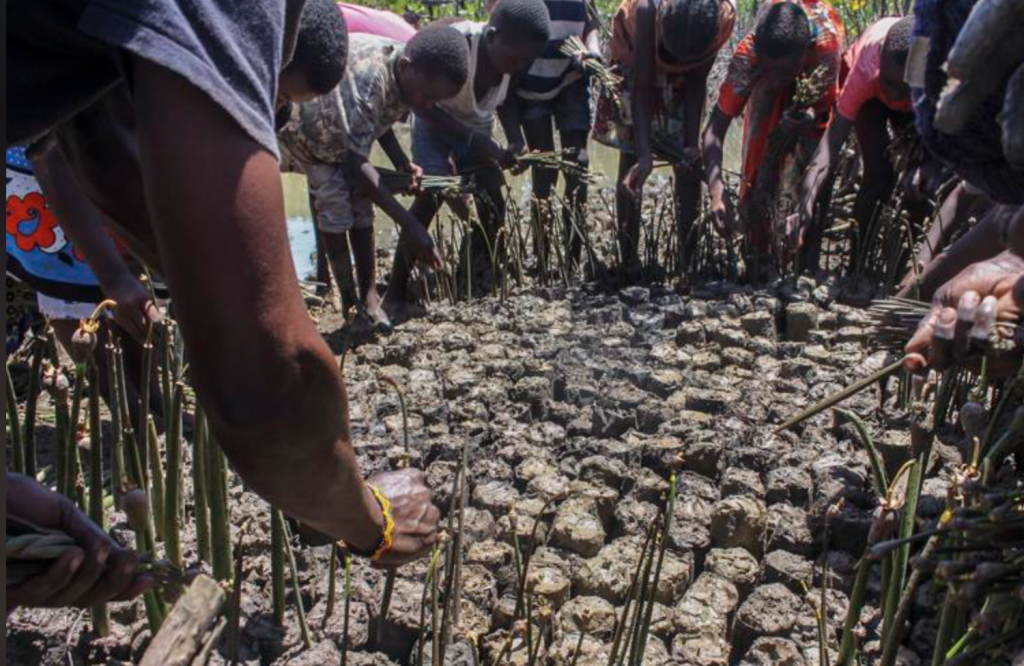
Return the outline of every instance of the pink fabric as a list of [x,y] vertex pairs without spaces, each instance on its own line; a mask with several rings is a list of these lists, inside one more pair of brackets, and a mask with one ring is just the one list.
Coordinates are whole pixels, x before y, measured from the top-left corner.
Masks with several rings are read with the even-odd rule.
[[349,33],[361,33],[374,35],[405,43],[416,33],[415,29],[401,17],[392,12],[378,10],[354,4],[344,3],[337,3],[346,21]]
[[894,102],[887,98],[879,84],[882,49],[887,35],[892,26],[900,20],[897,16],[879,20],[870,26],[857,40],[844,55],[843,69],[847,72],[837,103],[838,112],[848,121],[854,122],[863,104],[873,99],[878,99],[891,110],[901,112],[911,112],[912,106],[909,98],[899,102]]

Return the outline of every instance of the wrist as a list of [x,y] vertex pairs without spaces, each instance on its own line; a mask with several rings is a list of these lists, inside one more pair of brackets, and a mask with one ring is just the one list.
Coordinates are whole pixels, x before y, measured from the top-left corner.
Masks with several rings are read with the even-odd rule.
[[382,508],[375,496],[369,484],[363,483],[361,490],[360,504],[363,514],[358,526],[354,527],[353,534],[345,539],[345,543],[355,552],[372,554],[380,544],[384,533],[385,525],[385,520]]

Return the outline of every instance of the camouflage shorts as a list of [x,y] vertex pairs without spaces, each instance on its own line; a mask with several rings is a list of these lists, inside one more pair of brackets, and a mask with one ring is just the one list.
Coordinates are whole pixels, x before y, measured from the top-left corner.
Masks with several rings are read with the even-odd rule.
[[369,197],[357,191],[354,185],[350,183],[343,167],[339,165],[316,164],[309,166],[306,170],[309,191],[316,209],[315,216],[319,230],[327,233],[340,234],[353,230],[372,229],[374,221],[374,207]]

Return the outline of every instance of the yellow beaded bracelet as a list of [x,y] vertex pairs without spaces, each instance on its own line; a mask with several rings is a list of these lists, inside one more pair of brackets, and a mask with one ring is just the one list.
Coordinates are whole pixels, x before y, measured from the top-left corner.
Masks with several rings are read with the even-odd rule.
[[393,547],[395,523],[391,510],[391,503],[378,488],[372,485],[367,485],[380,505],[384,522],[384,528],[380,543],[377,548],[370,557],[371,561],[378,561],[388,553]]

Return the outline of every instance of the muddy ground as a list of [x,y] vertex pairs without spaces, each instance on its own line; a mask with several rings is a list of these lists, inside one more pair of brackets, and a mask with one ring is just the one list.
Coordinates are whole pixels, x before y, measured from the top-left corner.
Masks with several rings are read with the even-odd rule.
[[[365,475],[386,469],[402,458],[402,423],[397,392],[380,378],[391,376],[406,393],[413,463],[425,469],[439,506],[447,512],[462,445],[469,437],[469,480],[462,622],[446,662],[471,665],[466,636],[477,639],[483,663],[492,663],[507,639],[514,604],[513,529],[526,548],[540,520],[527,589],[551,612],[538,662],[549,666],[604,665],[646,528],[656,519],[672,473],[679,475],[676,509],[644,663],[686,666],[817,666],[822,663],[816,618],[824,584],[830,656],[834,659],[857,558],[862,553],[874,504],[868,461],[851,426],[823,413],[791,433],[772,436],[772,425],[887,362],[871,339],[866,315],[863,285],[848,286],[835,278],[801,278],[755,288],[720,282],[697,287],[658,285],[621,288],[606,280],[580,286],[521,289],[506,300],[492,297],[452,306],[435,303],[425,317],[404,323],[388,336],[358,342],[345,365],[353,438]],[[230,504],[234,540],[244,555],[240,662],[248,664],[324,664],[341,662],[342,612],[325,619],[330,548],[296,544],[296,557],[315,647],[303,650],[290,585],[286,623],[277,628],[271,616],[269,507],[233,477]],[[151,637],[140,602],[112,606],[113,635],[100,640],[91,635],[87,610],[19,610],[7,621],[7,664],[127,663],[139,660]],[[348,664],[408,664],[414,656],[427,562],[400,569],[382,646],[374,634],[384,576],[357,560],[354,567]],[[867,420],[892,474],[908,456],[907,417],[874,387],[846,403]],[[933,520],[942,509],[949,471],[962,460],[958,435],[940,432],[921,507],[922,520]],[[935,600],[926,584],[916,598],[902,664],[918,664],[932,642]],[[342,317],[325,308],[314,311],[326,339],[339,355],[346,337]],[[877,574],[864,611],[867,664],[877,652]],[[608,206],[594,206],[598,253],[607,258],[613,247]],[[40,460],[46,464],[53,414],[44,396],[40,406]],[[185,558],[195,563],[195,533],[186,514]],[[113,532],[126,543],[134,542],[122,515],[114,513]],[[512,662],[526,665],[525,647],[517,640]],[[185,498],[190,498],[189,450],[186,446]]]
[[[529,541],[535,519],[542,521],[528,586],[554,610],[542,659],[552,666],[605,663],[613,626],[637,559],[642,532],[656,517],[672,472],[678,472],[678,500],[645,664],[812,666],[821,663],[815,611],[824,577],[828,579],[827,614],[833,649],[874,504],[867,462],[850,427],[822,414],[794,433],[772,436],[770,425],[883,364],[886,356],[865,346],[865,312],[838,302],[839,287],[804,279],[799,285],[758,289],[716,283],[683,295],[667,287],[593,288],[530,290],[504,302],[489,298],[467,305],[435,307],[426,318],[404,323],[392,335],[357,346],[345,367],[354,438],[365,473],[386,469],[403,451],[398,395],[379,378],[389,375],[405,388],[414,463],[425,467],[440,506],[447,509],[463,437],[470,437],[470,478],[463,631],[478,636],[485,663],[504,643],[514,603],[510,510],[515,509],[520,540]],[[313,650],[302,650],[291,589],[285,627],[271,623],[269,508],[235,478],[231,490],[232,525],[245,556],[241,661],[253,664],[340,663],[341,612],[324,622],[329,548],[296,547],[304,600],[316,640]],[[89,633],[88,614],[77,610],[20,610],[8,621],[7,664],[119,663],[138,660],[150,639],[141,603],[114,605],[114,634],[99,641]],[[407,663],[417,638],[425,564],[400,569],[384,647],[370,644],[369,623],[378,609],[383,577],[357,562],[354,577],[350,663]],[[877,388],[855,397],[849,405],[868,418],[892,468],[906,458],[905,424],[893,408],[880,415]],[[921,514],[933,518],[941,509],[946,486],[940,468],[960,462],[955,436],[938,449]],[[919,596],[904,663],[916,664],[932,637],[932,600],[926,587]],[[341,319],[327,315],[320,324],[334,346],[341,347]],[[448,661],[470,663],[467,650],[452,649]],[[538,515],[547,498],[563,496],[546,515]],[[129,539],[122,516],[115,516],[115,533]],[[843,500],[826,533],[824,514]],[[194,533],[188,532],[186,558],[194,561]],[[585,633],[578,662],[573,662],[580,631]]]

